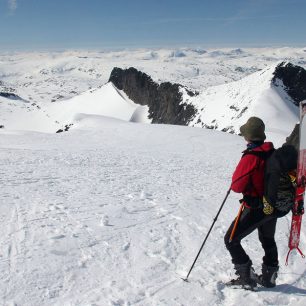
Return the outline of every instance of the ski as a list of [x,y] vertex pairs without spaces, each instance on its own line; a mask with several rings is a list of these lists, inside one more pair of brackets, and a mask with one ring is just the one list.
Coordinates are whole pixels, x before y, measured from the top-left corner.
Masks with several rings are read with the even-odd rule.
[[304,199],[306,180],[306,99],[300,103],[300,119],[299,148],[297,172],[295,200],[292,212],[292,218],[290,234],[289,241],[288,245],[289,249],[286,259],[286,265],[288,265],[289,256],[292,250],[296,249],[300,253],[303,258],[305,257],[299,247],[302,216],[304,212]]

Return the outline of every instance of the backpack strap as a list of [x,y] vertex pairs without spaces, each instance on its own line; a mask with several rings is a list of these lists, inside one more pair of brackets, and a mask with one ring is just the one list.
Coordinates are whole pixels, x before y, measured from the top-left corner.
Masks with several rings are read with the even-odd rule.
[[244,151],[242,157],[246,155],[252,155],[257,156],[263,160],[266,161],[272,154],[275,150],[276,149],[272,149],[269,151],[258,151],[248,150]]
[[[259,161],[258,159],[257,162],[256,167],[252,170],[254,171],[259,168],[260,165],[260,161],[261,160],[263,160],[265,163],[267,160],[272,154],[275,150],[274,148],[268,151],[261,151],[245,150],[243,153],[242,157],[246,156],[247,155],[251,155],[259,157]],[[258,194],[258,192],[256,189],[256,193]],[[248,183],[251,184],[251,181]]]

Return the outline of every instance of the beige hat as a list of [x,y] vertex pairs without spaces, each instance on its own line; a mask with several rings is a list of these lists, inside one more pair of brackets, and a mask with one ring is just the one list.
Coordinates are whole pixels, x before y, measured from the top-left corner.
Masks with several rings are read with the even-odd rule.
[[260,118],[256,117],[250,117],[246,123],[240,127],[240,131],[243,137],[244,136],[247,140],[252,141],[263,141],[266,139],[265,130],[265,125],[263,121]]

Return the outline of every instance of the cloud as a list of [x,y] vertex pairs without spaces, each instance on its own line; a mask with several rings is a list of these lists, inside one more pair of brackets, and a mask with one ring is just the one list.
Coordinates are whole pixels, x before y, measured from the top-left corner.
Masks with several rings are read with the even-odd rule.
[[11,12],[12,10],[12,12],[16,10],[17,8],[17,0],[8,0],[8,5]]

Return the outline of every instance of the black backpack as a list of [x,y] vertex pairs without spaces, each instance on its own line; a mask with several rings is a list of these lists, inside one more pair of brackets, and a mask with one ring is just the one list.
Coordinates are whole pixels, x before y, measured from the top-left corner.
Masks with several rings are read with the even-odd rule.
[[[275,209],[276,215],[280,217],[286,215],[292,208],[294,204],[295,190],[295,184],[292,175],[296,170],[298,154],[294,146],[290,145],[285,145],[280,148],[268,152],[260,151],[248,151],[244,154],[251,154],[259,157],[265,161],[264,188],[264,198]],[[251,199],[247,195],[246,201],[252,208],[262,208],[263,204],[262,200]]]
[[288,213],[292,208],[294,204],[295,192],[295,175],[297,167],[297,163],[298,155],[297,151],[294,146],[289,145],[285,145],[275,150],[266,161],[265,165],[264,186],[264,196],[267,201],[271,206],[275,208],[279,215],[284,215]]

